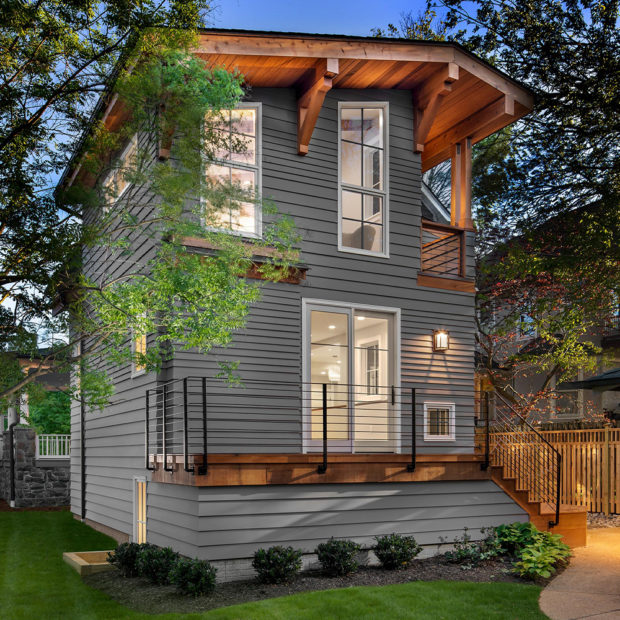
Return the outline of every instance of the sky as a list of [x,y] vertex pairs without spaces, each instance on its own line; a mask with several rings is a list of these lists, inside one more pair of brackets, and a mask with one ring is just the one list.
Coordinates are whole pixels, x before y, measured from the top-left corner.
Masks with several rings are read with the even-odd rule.
[[223,28],[257,30],[266,30],[370,36],[372,27],[385,27],[388,23],[397,24],[402,12],[411,12],[416,15],[425,8],[426,0],[215,0],[216,7],[213,17],[213,26]]

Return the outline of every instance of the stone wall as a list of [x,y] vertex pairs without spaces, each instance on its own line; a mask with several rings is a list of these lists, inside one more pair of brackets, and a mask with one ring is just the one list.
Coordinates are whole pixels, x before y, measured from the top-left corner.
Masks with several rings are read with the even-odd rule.
[[[36,459],[36,434],[34,430],[26,428],[14,428],[15,446],[15,491],[16,507],[62,506],[70,504],[70,462],[68,458],[50,459]],[[0,474],[0,497],[8,502],[10,495],[9,431],[0,434],[1,446],[0,453],[1,463]]]

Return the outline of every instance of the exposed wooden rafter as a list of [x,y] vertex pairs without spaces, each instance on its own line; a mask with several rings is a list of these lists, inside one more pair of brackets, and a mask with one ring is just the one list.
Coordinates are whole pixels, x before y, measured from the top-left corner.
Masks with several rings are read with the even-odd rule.
[[326,94],[332,87],[332,80],[338,74],[339,66],[339,59],[322,59],[316,69],[315,75],[309,80],[309,84],[303,88],[298,99],[298,154],[303,155],[308,153],[311,137]]
[[504,95],[494,102],[459,123],[450,129],[425,144],[422,156],[422,170],[426,171],[451,156],[451,149],[453,145],[469,138],[473,144],[504,127],[515,120],[515,101],[510,95]]
[[422,152],[428,135],[444,97],[452,91],[452,85],[459,77],[459,67],[454,63],[450,62],[435,73],[418,89],[414,93],[414,152]]

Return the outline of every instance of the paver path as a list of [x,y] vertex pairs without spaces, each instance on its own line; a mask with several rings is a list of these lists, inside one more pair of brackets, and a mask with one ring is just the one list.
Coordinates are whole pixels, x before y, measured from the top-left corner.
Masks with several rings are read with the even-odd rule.
[[540,609],[553,620],[575,620],[585,618],[591,618],[595,620],[620,620],[620,528],[608,528],[588,530],[588,542],[586,547],[576,549],[570,565],[564,572],[553,580],[543,591],[540,597]]

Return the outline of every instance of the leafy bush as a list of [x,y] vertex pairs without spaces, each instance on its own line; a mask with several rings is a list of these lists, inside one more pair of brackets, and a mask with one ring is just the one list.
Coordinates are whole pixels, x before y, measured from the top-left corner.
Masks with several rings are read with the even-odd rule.
[[533,580],[548,578],[555,573],[558,567],[567,564],[571,554],[570,547],[561,542],[561,535],[546,532],[535,532],[533,541],[519,551],[518,560],[514,565],[514,571],[522,577]]
[[359,566],[357,558],[361,548],[360,545],[350,540],[336,540],[332,538],[327,542],[319,544],[316,550],[317,555],[323,569],[327,574],[339,576],[354,573],[358,570]]
[[508,554],[515,555],[519,553],[521,549],[533,543],[536,535],[539,531],[534,525],[528,522],[524,523],[517,522],[512,524],[502,525],[495,528],[495,532],[500,545],[504,552]]
[[495,558],[502,553],[502,549],[494,530],[487,530],[483,528],[481,532],[485,537],[482,541],[472,541],[471,537],[468,533],[468,528],[465,528],[462,536],[454,539],[452,550],[447,552],[444,557],[450,562],[462,565],[463,569],[470,569],[478,565],[482,562]]
[[164,585],[169,583],[169,574],[174,564],[179,560],[180,556],[170,548],[161,548],[151,545],[144,545],[138,553],[136,563],[137,571],[140,576],[145,577],[155,584],[160,585]]
[[118,569],[123,577],[134,577],[138,575],[138,570],[136,564],[138,553],[145,546],[137,543],[120,543],[114,551],[107,554],[107,561]]
[[205,595],[210,593],[215,589],[217,569],[211,565],[208,561],[193,559],[180,558],[173,566],[170,572],[169,577],[170,582],[176,585],[181,592],[195,596]]
[[417,543],[413,536],[404,536],[395,534],[376,537],[376,544],[373,549],[383,568],[390,569],[390,570],[407,567],[410,562],[419,554],[422,548]]
[[291,547],[273,546],[266,550],[260,549],[254,553],[252,565],[258,575],[259,580],[265,583],[285,583],[291,581],[298,573],[301,569],[302,563],[301,559],[302,551],[294,549]]

